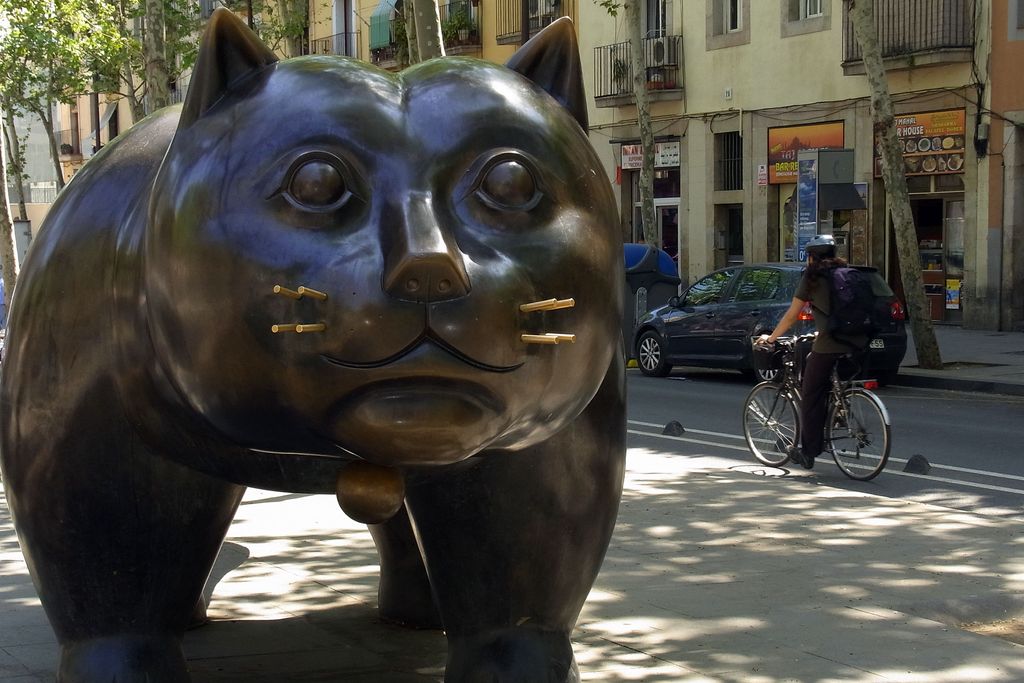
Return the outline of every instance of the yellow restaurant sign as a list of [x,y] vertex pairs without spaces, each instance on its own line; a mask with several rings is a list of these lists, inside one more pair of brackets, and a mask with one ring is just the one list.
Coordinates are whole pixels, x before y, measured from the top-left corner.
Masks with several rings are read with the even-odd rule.
[[[900,114],[895,117],[896,130],[902,149],[906,176],[961,173],[963,168],[966,136],[965,131],[966,114],[964,108],[911,114]],[[878,142],[876,138],[875,151],[875,175],[880,177],[881,169]]]

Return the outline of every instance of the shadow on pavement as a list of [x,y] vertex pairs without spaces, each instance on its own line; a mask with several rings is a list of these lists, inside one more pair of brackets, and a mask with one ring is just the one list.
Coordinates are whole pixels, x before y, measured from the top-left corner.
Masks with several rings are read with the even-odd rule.
[[[1007,621],[1024,616],[1024,540],[1017,522],[828,487],[802,477],[765,477],[727,468],[713,458],[686,458],[641,448],[630,449],[626,488],[613,543],[573,638],[583,681],[671,683],[690,681],[1024,680],[1024,649],[1006,639],[981,635],[956,627],[962,623]],[[232,681],[342,681],[400,683],[442,680],[445,655],[444,635],[436,631],[411,631],[382,622],[376,615],[377,557],[368,531],[344,517],[330,496],[289,496],[250,490],[246,502],[278,498],[274,505],[243,504],[231,529],[208,611],[213,623],[185,634],[184,646],[196,683]],[[53,680],[57,649],[29,579],[4,505],[0,541],[0,681]]]

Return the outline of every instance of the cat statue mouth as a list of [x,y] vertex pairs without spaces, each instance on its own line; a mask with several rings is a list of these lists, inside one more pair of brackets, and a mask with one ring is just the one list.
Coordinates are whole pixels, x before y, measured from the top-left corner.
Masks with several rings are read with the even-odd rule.
[[523,366],[522,362],[509,365],[493,365],[475,359],[439,337],[436,333],[429,329],[418,338],[401,350],[387,357],[377,360],[359,362],[349,361],[326,354],[321,354],[324,359],[332,364],[351,369],[373,369],[390,365],[406,357],[422,347],[433,347],[473,368],[487,372],[500,373],[511,372]]
[[484,448],[507,428],[509,420],[504,410],[506,401],[485,386],[471,381],[430,378],[376,381],[347,396],[336,405],[325,436],[340,449],[354,454],[363,461],[385,466],[438,465],[460,461]]

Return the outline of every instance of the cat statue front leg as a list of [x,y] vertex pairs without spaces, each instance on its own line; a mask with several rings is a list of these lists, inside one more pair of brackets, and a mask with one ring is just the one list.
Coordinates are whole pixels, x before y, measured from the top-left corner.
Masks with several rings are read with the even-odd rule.
[[507,683],[565,683],[579,680],[569,637],[599,569],[614,527],[624,472],[625,417],[622,360],[616,356],[601,389],[584,413],[571,425],[546,442],[522,451],[488,452],[445,470],[411,477],[407,495],[448,639],[448,659],[445,680],[449,683],[494,682]]
[[189,677],[180,642],[244,489],[209,477],[169,461],[141,444],[125,420],[111,404],[112,387],[102,383],[66,413],[61,409],[34,420],[26,410],[15,431],[8,422],[4,440],[4,474],[10,508],[41,600],[60,645],[59,680],[63,683],[187,682]]

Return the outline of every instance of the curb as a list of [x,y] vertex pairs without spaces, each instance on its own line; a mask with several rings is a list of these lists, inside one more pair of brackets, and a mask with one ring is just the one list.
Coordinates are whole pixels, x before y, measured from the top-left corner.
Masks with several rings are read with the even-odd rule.
[[984,393],[992,393],[1017,396],[1024,396],[1024,384],[974,378],[952,377],[911,373],[901,370],[890,384],[894,386],[937,389],[956,391]]

